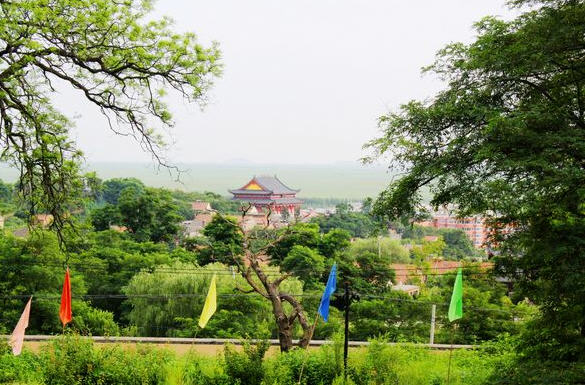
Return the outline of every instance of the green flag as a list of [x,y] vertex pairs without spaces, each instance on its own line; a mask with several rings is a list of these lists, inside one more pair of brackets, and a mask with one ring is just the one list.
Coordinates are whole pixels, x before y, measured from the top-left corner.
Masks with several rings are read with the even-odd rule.
[[448,317],[450,322],[462,318],[463,314],[463,289],[462,274],[462,270],[463,269],[459,268],[455,281],[452,295],[451,299],[448,313]]

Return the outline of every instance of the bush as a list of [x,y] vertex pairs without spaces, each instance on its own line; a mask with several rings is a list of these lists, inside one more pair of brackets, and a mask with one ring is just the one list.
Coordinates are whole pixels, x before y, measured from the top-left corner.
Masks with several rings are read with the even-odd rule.
[[20,356],[13,356],[11,349],[7,342],[8,341],[0,340],[0,383],[22,382],[27,384],[42,383],[43,378],[42,373],[42,366],[37,356],[24,350]]
[[74,336],[63,336],[53,341],[50,345],[46,347],[41,355],[44,369],[44,379],[46,383],[55,385],[96,384],[104,385],[113,384],[128,385],[151,384],[160,384],[165,381],[166,373],[166,364],[173,358],[168,352],[160,349],[140,348],[133,350],[125,350],[119,344],[95,349],[91,340]]
[[583,384],[585,376],[585,363],[574,363],[530,360],[526,361],[517,359],[497,368],[494,373],[490,378],[489,383],[499,385],[560,385]]
[[185,385],[227,385],[231,384],[229,376],[223,371],[223,365],[218,365],[217,360],[205,360],[204,358],[191,354],[186,359],[185,365],[182,370],[181,383]]
[[263,358],[270,345],[268,341],[258,341],[254,346],[245,341],[243,348],[243,352],[236,352],[231,345],[226,345],[224,349],[225,367],[225,372],[231,380],[231,384],[260,385],[264,377]]
[[295,349],[287,353],[280,353],[275,359],[269,360],[265,363],[266,370],[265,377],[265,385],[271,385],[278,384],[282,385],[287,384],[297,384],[301,373],[301,367],[303,370],[301,384],[306,385],[310,385],[331,384],[336,377],[342,372],[341,361],[341,357],[334,346],[328,345],[322,347],[317,351],[308,351],[299,349]]
[[378,384],[383,385],[398,384],[398,375],[395,369],[397,365],[396,349],[391,349],[390,346],[378,340],[372,340],[368,347],[365,355],[362,355],[361,360],[356,361],[351,367],[348,367],[349,374],[356,385],[363,385]]
[[119,336],[119,328],[113,318],[113,313],[106,311],[94,308],[85,302],[75,301],[73,304],[73,312],[75,316],[73,320],[73,328],[82,335]]

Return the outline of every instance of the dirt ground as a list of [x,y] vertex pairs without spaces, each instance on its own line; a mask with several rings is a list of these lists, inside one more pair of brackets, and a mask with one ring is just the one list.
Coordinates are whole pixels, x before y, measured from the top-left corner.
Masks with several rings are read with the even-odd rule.
[[[201,355],[214,356],[223,351],[224,345],[218,344],[169,344],[145,343],[141,346],[154,346],[171,350],[178,355],[183,355],[190,352],[194,352]],[[36,352],[40,351],[42,346],[49,342],[43,341],[41,342],[37,341],[25,341],[24,345],[24,349],[27,349]],[[266,354],[269,356],[276,354],[280,351],[278,346],[271,346]],[[119,343],[126,349],[135,349],[138,344],[134,343]],[[104,343],[94,342],[95,346],[105,346],[112,345],[112,343]],[[239,345],[234,345],[235,349],[239,351],[243,347]],[[311,350],[320,348],[318,347],[310,347]]]

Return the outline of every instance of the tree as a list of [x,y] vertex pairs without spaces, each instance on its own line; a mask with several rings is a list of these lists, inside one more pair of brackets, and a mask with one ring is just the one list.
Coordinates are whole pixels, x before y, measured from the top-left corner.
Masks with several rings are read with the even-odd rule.
[[279,265],[283,271],[303,277],[304,287],[306,289],[316,288],[322,275],[325,270],[325,258],[315,250],[305,246],[295,245],[289,252]]
[[[176,257],[165,244],[149,242],[137,242],[133,240],[130,234],[109,230],[97,232],[88,232],[79,242],[68,245],[70,250],[83,262],[72,267],[79,268],[83,273],[89,295],[117,295],[122,294],[122,288],[129,284],[132,276],[143,270],[153,270],[157,265],[168,264]],[[117,322],[125,322],[129,306],[121,299],[111,298],[96,298],[91,301],[93,306],[112,312]],[[195,259],[193,255],[191,260],[193,263]]]
[[137,192],[141,192],[144,190],[145,186],[142,181],[136,178],[113,178],[103,182],[103,200],[107,203],[114,205],[117,205],[121,192],[125,189],[129,187],[133,187]]
[[[376,253],[366,251],[353,255],[347,253],[342,257],[339,269],[340,273],[344,280],[350,282],[352,290],[367,295],[378,295],[389,291],[389,286],[395,278],[395,271],[390,267],[391,261],[387,255],[380,255]],[[338,287],[342,288],[343,282],[338,282]]]
[[414,258],[416,262],[420,263],[434,259],[438,258],[442,255],[446,245],[442,238],[439,237],[437,240],[432,241],[423,239],[420,244],[414,244],[411,250],[411,254]]
[[422,343],[428,341],[428,321],[431,305],[427,303],[414,301],[408,294],[397,291],[391,291],[386,294],[384,299],[369,299],[365,298],[352,304],[352,316],[355,320],[350,326],[350,334],[353,339],[364,340],[381,336],[390,341],[399,342],[405,341]]
[[[4,298],[2,304],[2,320],[0,320],[0,329],[4,333],[10,332],[18,320],[29,295],[33,295],[33,305],[35,310],[30,313],[29,327],[28,332],[39,334],[50,334],[63,332],[62,326],[59,320],[59,301],[64,274],[64,264],[71,264],[71,286],[75,297],[82,297],[88,291],[83,272],[88,270],[78,269],[80,260],[73,256],[68,261],[59,246],[57,238],[53,233],[39,231],[32,233],[28,239],[20,239],[0,233],[0,295]],[[81,299],[73,298],[74,321],[68,327],[85,334],[115,334],[118,330],[112,313],[95,309]]]
[[538,337],[527,341],[528,356],[572,360],[585,358],[585,297],[583,287],[585,260],[585,145],[585,34],[585,4],[581,1],[565,0],[538,1],[518,0],[512,3],[517,6],[532,5],[532,9],[508,22],[489,17],[476,24],[478,38],[470,44],[454,43],[440,51],[436,62],[426,69],[447,81],[447,87],[428,102],[413,101],[403,106],[400,111],[381,117],[382,136],[369,143],[374,158],[390,154],[406,173],[381,193],[375,206],[377,212],[394,218],[415,212],[421,201],[421,189],[430,188],[433,207],[454,204],[461,215],[484,214],[494,231],[491,241],[498,255],[498,273],[514,278],[516,292],[541,306],[542,316],[529,330],[538,331]]
[[473,245],[466,233],[458,229],[440,229],[439,233],[441,234],[445,243],[445,246],[443,250],[443,255],[446,259],[459,260],[473,257],[479,254]]
[[243,234],[239,229],[236,218],[230,217],[215,216],[207,226],[203,230],[203,235],[207,238],[209,247],[201,249],[198,258],[199,264],[204,265],[215,262],[218,262],[233,266],[234,262],[240,264],[244,261],[238,257],[244,253],[243,246],[244,238]]
[[352,237],[367,237],[381,232],[382,228],[381,223],[375,220],[371,215],[352,211],[351,210],[351,205],[343,203],[336,206],[337,208],[336,213],[316,217],[311,219],[311,223],[318,224],[322,232],[328,232],[333,229],[342,229],[348,231]]
[[8,183],[4,183],[0,178],[0,215],[12,214],[16,210],[16,206],[14,204],[14,187]]
[[350,247],[351,243],[350,244],[351,236],[348,231],[341,229],[334,229],[322,235],[318,248],[322,255],[329,259],[335,259],[335,257],[339,255]]
[[120,213],[121,222],[120,225],[126,226],[128,230],[138,241],[169,242],[173,240],[177,235],[180,228],[179,223],[182,219],[178,212],[179,208],[174,202],[170,193],[163,189],[146,188],[143,192],[138,191],[132,186],[122,190],[118,200],[118,209]]
[[110,226],[115,225],[122,223],[122,218],[118,207],[108,203],[103,206],[92,211],[90,219],[92,225],[96,231],[101,231],[110,229]]
[[410,262],[409,254],[409,250],[402,245],[399,240],[381,237],[377,238],[357,239],[351,243],[347,253],[351,256],[356,256],[365,253],[373,253],[378,254],[390,263],[406,263]]
[[278,265],[286,258],[291,250],[295,246],[305,246],[312,249],[316,249],[320,246],[321,237],[319,231],[319,226],[315,224],[298,223],[287,227],[277,232],[277,235],[281,236],[278,242],[271,244],[267,251],[270,257],[271,264]]
[[[313,329],[306,315],[301,301],[291,292],[287,290],[286,281],[313,261],[322,267],[323,257],[306,245],[309,244],[318,246],[319,238],[318,226],[302,224],[289,226],[276,232],[266,231],[247,232],[238,224],[237,219],[216,215],[203,231],[210,244],[200,251],[200,263],[220,262],[235,267],[248,284],[251,289],[236,288],[245,293],[257,293],[270,302],[276,325],[281,351],[289,351],[293,346],[293,334],[298,322],[303,332],[298,344],[302,348],[307,346],[312,335]],[[267,261],[277,265],[285,261],[288,269],[291,273],[268,273]],[[301,274],[307,274],[304,269]],[[246,215],[245,209],[242,216]]]
[[164,144],[155,128],[157,123],[168,126],[172,125],[171,114],[164,101],[166,90],[170,88],[189,100],[203,103],[212,79],[220,74],[219,51],[215,45],[206,48],[199,44],[194,33],[179,34],[172,32],[170,19],[150,20],[148,15],[152,8],[152,1],[130,0],[124,1],[64,0],[23,0],[19,1],[0,1],[0,138],[2,145],[2,161],[11,163],[21,171],[17,187],[26,199],[30,213],[47,212],[54,216],[53,228],[60,230],[68,221],[72,196],[80,194],[79,166],[80,155],[69,135],[71,122],[51,104],[51,93],[61,87],[71,87],[106,116],[105,121],[114,132],[132,136],[161,163],[165,164],[159,152]]

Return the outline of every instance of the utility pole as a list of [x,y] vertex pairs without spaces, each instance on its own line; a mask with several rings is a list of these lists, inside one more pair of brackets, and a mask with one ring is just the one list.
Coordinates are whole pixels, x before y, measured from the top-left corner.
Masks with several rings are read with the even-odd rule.
[[345,280],[344,285],[344,297],[345,323],[345,327],[344,350],[344,381],[347,385],[348,372],[347,368],[348,360],[349,324],[349,313],[351,301],[349,289],[349,282]]
[[436,304],[432,304],[431,320],[430,335],[430,345],[433,345],[434,343],[435,326]]

